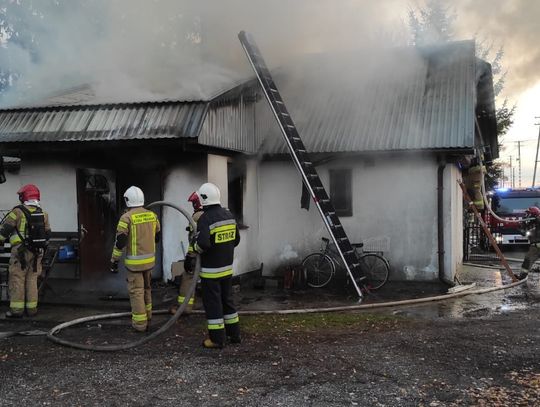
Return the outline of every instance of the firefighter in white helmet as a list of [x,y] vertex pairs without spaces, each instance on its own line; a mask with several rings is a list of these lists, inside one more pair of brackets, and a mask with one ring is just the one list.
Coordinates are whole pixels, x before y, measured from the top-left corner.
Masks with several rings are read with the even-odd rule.
[[132,325],[135,330],[141,332],[146,331],[152,315],[151,278],[155,262],[156,243],[160,240],[160,224],[155,213],[144,208],[144,195],[141,189],[135,186],[131,186],[124,193],[125,203],[128,209],[121,217],[118,223],[115,243],[111,260],[111,273],[118,273],[118,263],[125,249],[126,255],[124,261],[127,271],[127,278],[132,314]]
[[233,273],[233,266],[234,248],[238,245],[240,238],[235,219],[229,210],[221,207],[220,200],[220,191],[216,185],[209,183],[205,183],[196,191],[204,210],[197,223],[197,233],[194,239],[194,250],[201,255],[201,268],[200,272],[203,304],[205,309],[209,338],[205,339],[202,345],[206,348],[223,348],[227,336],[231,343],[241,343],[238,315],[231,297],[231,281]]

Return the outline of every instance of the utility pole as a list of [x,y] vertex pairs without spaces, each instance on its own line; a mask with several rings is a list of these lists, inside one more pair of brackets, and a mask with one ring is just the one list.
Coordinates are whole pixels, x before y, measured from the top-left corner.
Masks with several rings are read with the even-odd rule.
[[521,155],[520,153],[521,141],[517,141],[518,149],[518,157],[516,161],[518,161],[518,185],[520,189],[521,187],[521,167],[522,169],[521,162]]
[[[539,126],[539,130],[537,144],[536,154],[534,168],[533,176],[532,187],[533,189],[535,186],[536,174],[537,170],[538,158],[540,143],[540,123],[536,123],[534,124]],[[536,116],[535,119],[539,119],[540,117]]]
[[515,187],[514,180],[514,174],[512,161],[512,157],[510,154],[509,159],[509,177],[510,187],[513,188]]

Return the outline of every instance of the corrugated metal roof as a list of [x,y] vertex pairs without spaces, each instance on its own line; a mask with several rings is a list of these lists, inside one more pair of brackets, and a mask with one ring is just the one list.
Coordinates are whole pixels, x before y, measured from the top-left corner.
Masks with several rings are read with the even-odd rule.
[[0,142],[37,142],[60,141],[91,141],[172,138],[192,138],[198,136],[208,108],[208,103],[204,102],[194,103],[147,103],[97,106],[83,106],[67,108],[49,108],[6,110],[0,110]]
[[[282,68],[276,74],[276,83],[309,152],[347,152],[466,148],[474,146],[474,127],[476,79],[476,61],[473,41],[463,41],[434,48],[418,50],[411,48],[380,52],[365,58],[352,55],[322,55],[312,56],[290,68]],[[278,153],[287,151],[279,133],[277,125],[266,127],[265,152]],[[259,124],[267,126],[267,121],[263,120]]]

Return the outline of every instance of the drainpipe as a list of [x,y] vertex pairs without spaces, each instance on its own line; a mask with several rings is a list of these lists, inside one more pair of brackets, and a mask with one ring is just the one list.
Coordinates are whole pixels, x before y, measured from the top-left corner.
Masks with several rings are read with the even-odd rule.
[[445,278],[444,258],[445,256],[444,243],[444,192],[443,183],[444,179],[443,176],[446,165],[445,159],[438,158],[437,181],[437,226],[438,248],[438,268],[439,272],[438,274],[440,282],[452,286],[455,284]]

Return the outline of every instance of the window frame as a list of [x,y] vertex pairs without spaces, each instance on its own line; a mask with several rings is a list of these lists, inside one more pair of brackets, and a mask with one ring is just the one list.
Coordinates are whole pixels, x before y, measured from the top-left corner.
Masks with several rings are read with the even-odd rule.
[[[353,181],[352,183],[353,173],[352,168],[334,168],[329,170],[330,199],[334,207],[337,216],[342,217],[353,217]],[[345,185],[346,191],[343,196],[336,197],[336,188],[341,188]],[[335,202],[337,198],[342,199],[344,204],[338,207]]]

